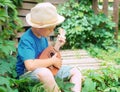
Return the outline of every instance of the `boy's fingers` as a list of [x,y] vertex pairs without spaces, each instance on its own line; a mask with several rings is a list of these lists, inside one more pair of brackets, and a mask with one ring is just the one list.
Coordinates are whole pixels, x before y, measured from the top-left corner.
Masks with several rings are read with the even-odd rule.
[[57,53],[55,53],[54,56],[57,57]]

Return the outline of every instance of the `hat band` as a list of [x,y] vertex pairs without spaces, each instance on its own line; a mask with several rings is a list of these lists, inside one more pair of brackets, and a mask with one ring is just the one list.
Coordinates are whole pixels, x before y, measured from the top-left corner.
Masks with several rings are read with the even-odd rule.
[[53,24],[57,22],[57,19],[53,18],[55,19],[53,20],[49,22],[50,21],[46,22],[40,22],[33,20],[31,20],[31,22],[40,26],[46,25],[49,24]]

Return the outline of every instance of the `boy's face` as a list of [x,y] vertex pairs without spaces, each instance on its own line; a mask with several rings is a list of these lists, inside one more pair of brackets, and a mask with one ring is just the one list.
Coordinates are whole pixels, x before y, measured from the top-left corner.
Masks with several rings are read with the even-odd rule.
[[38,36],[42,36],[46,37],[50,35],[54,30],[55,26],[50,26],[52,27],[42,28],[33,28],[33,32]]

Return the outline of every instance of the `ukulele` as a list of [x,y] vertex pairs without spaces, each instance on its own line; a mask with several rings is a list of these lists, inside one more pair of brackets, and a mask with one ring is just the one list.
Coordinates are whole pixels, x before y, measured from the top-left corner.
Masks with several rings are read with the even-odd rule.
[[[55,49],[53,46],[49,46],[37,57],[40,59],[45,59],[50,58],[56,53],[57,53],[57,57],[60,58],[61,58],[60,52],[56,50]],[[60,68],[58,68],[54,66],[49,66],[51,67],[48,67],[53,74],[55,76],[57,73],[59,69]],[[66,33],[64,29],[60,28],[59,31],[60,36],[65,38],[65,35]],[[59,47],[56,48],[60,49],[60,45]]]

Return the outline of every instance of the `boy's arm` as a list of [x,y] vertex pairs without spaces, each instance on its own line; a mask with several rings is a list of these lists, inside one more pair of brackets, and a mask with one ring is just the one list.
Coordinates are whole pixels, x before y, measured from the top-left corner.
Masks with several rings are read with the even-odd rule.
[[62,63],[60,58],[57,58],[57,57],[56,53],[52,58],[44,59],[36,59],[32,60],[32,59],[24,61],[25,66],[28,71],[32,71],[38,68],[43,67],[48,67],[53,65],[59,68],[61,67]]

